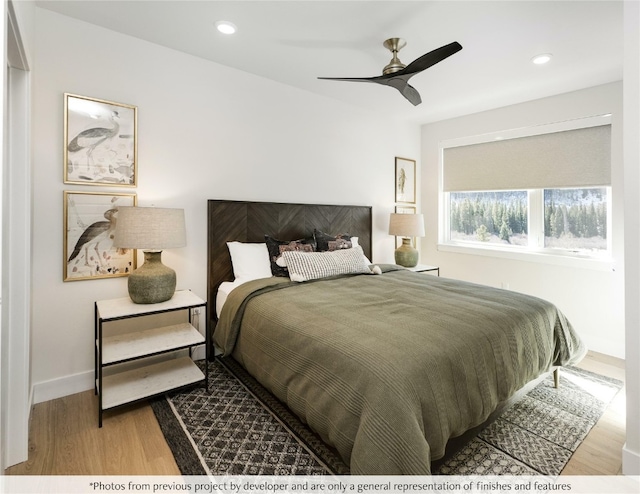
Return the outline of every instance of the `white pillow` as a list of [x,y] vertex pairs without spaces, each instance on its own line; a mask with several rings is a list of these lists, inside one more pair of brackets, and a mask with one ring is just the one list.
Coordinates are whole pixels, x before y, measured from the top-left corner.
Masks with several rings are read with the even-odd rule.
[[343,274],[359,274],[357,273],[372,274],[362,250],[361,246],[357,246],[350,249],[342,249],[333,251],[321,252],[312,252],[286,251],[282,253],[282,257],[288,267],[290,279],[297,282],[305,281]]
[[270,260],[266,243],[245,243],[234,241],[227,243],[231,258],[234,276],[236,280],[240,280],[244,282],[256,279],[264,278],[268,278],[272,276]]

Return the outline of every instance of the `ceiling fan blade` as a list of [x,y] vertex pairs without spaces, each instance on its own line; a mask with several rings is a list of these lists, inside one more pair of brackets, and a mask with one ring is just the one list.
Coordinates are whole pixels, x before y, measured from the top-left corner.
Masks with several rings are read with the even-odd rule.
[[421,97],[417,90],[411,85],[407,84],[404,89],[400,91],[403,96],[410,102],[415,106],[416,106],[422,103]]
[[345,78],[323,77],[318,77],[318,79],[325,80],[343,81],[362,82],[377,82],[378,77],[356,78]]
[[421,102],[421,98],[417,90],[411,86],[406,82],[405,78],[401,77],[375,76],[377,77],[361,78],[341,78],[319,77],[317,79],[354,82],[362,82],[377,83],[395,88],[409,101],[415,106],[419,105]]
[[415,106],[416,106],[422,103],[421,97],[417,90],[412,86],[408,84],[404,78],[392,78],[394,79],[389,79],[374,81],[382,84],[396,88],[405,98]]
[[403,69],[391,75],[395,76],[406,75],[413,75],[426,69],[438,63],[461,50],[462,46],[457,42],[453,42],[449,44],[436,49],[420,57],[412,62]]

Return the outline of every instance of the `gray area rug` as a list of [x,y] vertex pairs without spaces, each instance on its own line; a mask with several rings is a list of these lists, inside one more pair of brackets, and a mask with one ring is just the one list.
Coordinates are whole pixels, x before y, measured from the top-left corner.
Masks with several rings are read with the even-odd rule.
[[183,475],[307,475],[348,474],[348,469],[333,450],[328,447],[279,401],[268,392],[232,360],[217,360],[209,363],[209,393],[202,387],[171,393],[150,403],[169,446]]
[[[336,453],[327,446],[294,415],[232,360],[226,359],[208,363],[211,395],[202,387],[171,393],[150,403],[183,475],[304,475],[349,474],[349,470]],[[501,413],[499,417],[480,430],[478,434],[459,444],[441,460],[432,464],[433,474],[449,475],[558,475],[622,386],[622,382],[572,367],[562,369],[559,389],[554,389],[552,376],[547,377]]]
[[567,367],[560,370],[560,387],[556,389],[550,376],[543,380],[523,397],[504,411],[496,420],[481,430],[479,434],[449,458],[442,462],[434,469],[434,473],[452,475],[559,475],[572,455],[602,415],[611,401],[622,387],[623,382],[573,367]]

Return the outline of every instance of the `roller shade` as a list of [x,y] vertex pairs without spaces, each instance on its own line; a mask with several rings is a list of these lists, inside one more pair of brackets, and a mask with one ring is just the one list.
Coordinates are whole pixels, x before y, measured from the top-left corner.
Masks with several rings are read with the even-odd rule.
[[575,188],[595,186],[609,186],[611,182],[611,124],[598,126],[456,147],[444,148],[443,153],[443,187],[445,191],[513,190],[568,187]]

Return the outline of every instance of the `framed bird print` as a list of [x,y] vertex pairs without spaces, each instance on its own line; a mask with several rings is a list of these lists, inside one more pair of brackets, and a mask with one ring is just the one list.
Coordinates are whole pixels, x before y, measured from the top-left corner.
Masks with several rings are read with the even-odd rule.
[[71,184],[129,187],[135,187],[137,183],[137,107],[88,97],[64,93],[64,183]]
[[397,157],[395,159],[395,202],[414,204],[416,203],[416,161],[414,160]]
[[64,191],[64,216],[63,281],[72,281],[126,276],[138,266],[135,249],[119,249],[112,247],[119,206],[137,206],[137,198],[135,194],[117,193]]

